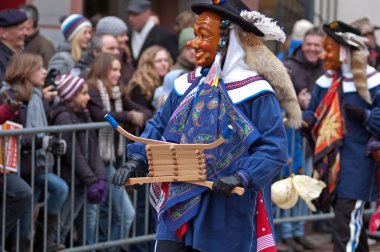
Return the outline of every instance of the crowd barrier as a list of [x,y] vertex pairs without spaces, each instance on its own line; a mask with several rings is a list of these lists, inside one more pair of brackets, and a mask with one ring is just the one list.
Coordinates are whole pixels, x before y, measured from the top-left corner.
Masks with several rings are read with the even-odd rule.
[[[66,249],[61,251],[69,252],[80,251],[117,251],[112,249],[150,242],[154,240],[154,234],[152,231],[152,220],[149,213],[150,209],[149,205],[149,201],[146,193],[139,195],[143,190],[139,189],[129,188],[128,191],[134,206],[136,210],[136,214],[129,235],[124,233],[124,227],[125,221],[121,218],[120,233],[119,239],[112,239],[109,231],[106,240],[99,241],[99,208],[97,208],[95,235],[95,239],[93,244],[85,244],[86,238],[86,212],[88,204],[84,203],[82,214],[75,220],[72,213],[70,217],[70,231],[66,243]],[[91,123],[87,124],[81,124],[57,126],[53,126],[42,128],[23,129],[17,130],[0,130],[0,137],[3,146],[2,150],[2,160],[6,162],[6,140],[12,137],[17,138],[18,146],[17,152],[19,156],[18,165],[22,156],[20,147],[21,135],[32,135],[34,144],[36,135],[40,133],[51,134],[60,134],[65,131],[71,131],[74,139],[78,131],[86,131],[86,141],[88,144],[88,132],[91,130],[97,130],[106,127],[110,127],[108,123]],[[42,236],[41,244],[36,244],[32,238],[30,242],[31,251],[38,251],[33,248],[40,247],[39,251],[47,251],[47,216],[44,206],[46,206],[48,197],[47,182],[45,182],[43,197],[37,204],[39,208],[35,205],[34,193],[32,195],[30,207],[32,215],[30,226],[30,234],[38,235]],[[283,217],[277,207],[274,211],[275,224],[298,221],[311,221],[334,218],[333,212],[312,214],[309,210],[306,214],[299,214],[289,217]],[[16,229],[11,238],[5,239],[5,221],[6,215],[3,206],[1,216],[2,220],[1,233],[1,244],[9,243],[12,238],[15,242],[15,250],[20,252],[20,221],[18,221]],[[6,181],[7,177],[4,173],[0,175],[3,179],[2,192],[2,205],[6,207],[6,196],[7,190]],[[111,230],[112,226],[112,203],[108,205],[107,230]],[[34,170],[34,161],[32,158],[31,168],[32,172],[30,184],[33,192],[35,191]],[[311,174],[311,166],[307,164],[309,159],[303,157],[303,163],[306,174]],[[61,167],[61,158],[57,156],[56,163],[56,174],[60,177]],[[82,230],[75,224],[79,219],[82,224]],[[306,154],[306,141],[303,141],[302,148]],[[70,187],[71,195],[75,195],[75,187]],[[374,212],[374,207],[365,211],[368,213]],[[74,198],[71,196],[71,206],[74,207]],[[112,201],[112,194],[109,192],[109,203]],[[36,218],[38,208],[40,209],[39,219]],[[73,185],[76,177],[72,176],[71,184]],[[58,228],[56,236],[60,237],[60,229]],[[291,155],[295,155],[293,146],[291,149]],[[121,211],[124,211],[124,205],[121,201]],[[37,228],[37,223],[42,223],[42,227]],[[32,149],[32,154],[36,151],[33,144]],[[75,174],[76,167],[74,165],[72,168]],[[60,223],[60,217],[58,214],[58,223]],[[73,140],[73,147],[76,143]],[[122,159],[125,160],[125,153]],[[47,174],[47,167],[44,172]],[[281,179],[282,175],[278,177]],[[147,190],[147,184],[145,190]]]

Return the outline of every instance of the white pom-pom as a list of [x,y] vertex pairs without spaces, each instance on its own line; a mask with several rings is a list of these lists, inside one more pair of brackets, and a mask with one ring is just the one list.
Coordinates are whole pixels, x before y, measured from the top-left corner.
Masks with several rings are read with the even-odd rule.
[[281,42],[284,43],[286,39],[286,36],[282,29],[277,24],[277,22],[270,18],[269,18],[262,14],[258,12],[254,11],[247,11],[245,10],[240,13],[241,17],[255,25],[257,29],[259,29],[264,35],[264,39],[267,40],[276,40]]

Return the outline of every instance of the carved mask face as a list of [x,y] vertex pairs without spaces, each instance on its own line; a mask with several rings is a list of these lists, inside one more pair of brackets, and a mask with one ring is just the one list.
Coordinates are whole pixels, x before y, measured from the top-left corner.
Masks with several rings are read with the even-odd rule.
[[324,66],[325,70],[332,70],[336,71],[340,69],[341,64],[339,60],[340,49],[340,45],[333,39],[330,37],[326,35],[323,40],[323,45],[325,52],[324,59],[325,61]]
[[195,37],[192,41],[187,42],[187,46],[193,48],[195,51],[195,65],[203,67],[210,67],[214,60],[219,46],[220,34],[220,30],[221,18],[216,14],[212,12],[206,11],[201,14],[194,25],[194,29]]

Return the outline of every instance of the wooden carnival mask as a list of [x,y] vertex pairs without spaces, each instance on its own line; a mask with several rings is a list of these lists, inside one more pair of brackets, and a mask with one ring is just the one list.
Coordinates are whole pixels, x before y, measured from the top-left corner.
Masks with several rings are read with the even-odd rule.
[[339,57],[340,53],[340,45],[334,39],[329,36],[325,35],[324,39],[323,40],[323,45],[325,52],[324,57],[325,63],[324,61],[324,66],[325,70],[331,70],[338,71],[341,65]]
[[210,67],[214,60],[219,46],[221,17],[213,12],[205,11],[199,15],[194,26],[195,39],[187,42],[187,46],[193,48],[195,51],[195,65],[203,67]]

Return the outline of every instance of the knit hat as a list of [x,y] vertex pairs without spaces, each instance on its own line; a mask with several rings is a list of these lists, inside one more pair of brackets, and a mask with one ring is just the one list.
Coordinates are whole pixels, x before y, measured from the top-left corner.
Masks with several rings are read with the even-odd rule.
[[0,27],[9,27],[18,25],[22,23],[27,20],[27,18],[26,14],[16,9],[8,9],[0,11]]
[[179,50],[181,50],[185,47],[187,42],[193,40],[195,37],[194,32],[194,28],[190,27],[189,27],[181,30],[179,37],[179,43],[178,41],[179,46]]
[[64,36],[67,41],[71,41],[75,35],[82,27],[86,27],[86,26],[91,28],[92,26],[89,20],[85,17],[81,15],[77,14],[73,14],[68,16],[64,16],[60,18],[61,26],[61,30]]
[[294,41],[295,40],[303,41],[304,36],[306,32],[310,29],[314,27],[314,25],[310,22],[308,20],[302,19],[297,21],[296,21],[294,25],[293,25],[291,37]]
[[57,86],[58,93],[61,98],[66,101],[73,99],[77,93],[81,90],[85,82],[86,81],[82,78],[78,76],[74,76],[69,74],[63,74],[65,75],[60,75],[56,77],[55,81],[55,85]]
[[98,22],[96,26],[96,35],[100,35],[107,34],[115,36],[126,33],[128,29],[127,25],[125,23],[122,19],[119,18],[114,16],[106,16],[108,17],[101,18]]

